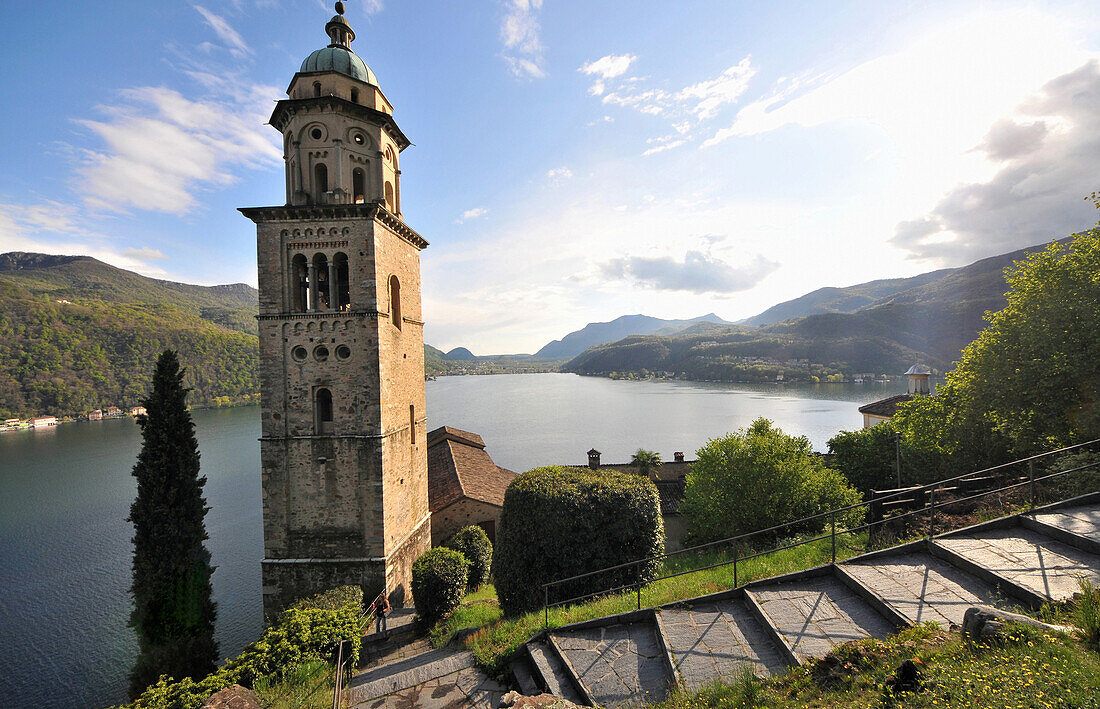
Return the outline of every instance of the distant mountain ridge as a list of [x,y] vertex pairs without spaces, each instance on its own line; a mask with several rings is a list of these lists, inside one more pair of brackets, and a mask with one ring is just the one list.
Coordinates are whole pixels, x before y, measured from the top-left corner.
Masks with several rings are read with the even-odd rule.
[[633,335],[647,335],[661,331],[665,334],[671,334],[698,323],[705,322],[724,324],[731,324],[713,313],[686,320],[667,320],[639,314],[633,315],[625,315],[608,322],[590,323],[580,330],[572,332],[561,339],[550,342],[535,353],[534,358],[551,360],[572,358],[591,347],[612,342]]

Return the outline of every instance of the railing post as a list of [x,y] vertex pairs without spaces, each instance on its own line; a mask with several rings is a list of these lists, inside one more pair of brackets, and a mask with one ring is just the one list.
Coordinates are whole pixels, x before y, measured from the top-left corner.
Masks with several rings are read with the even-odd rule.
[[544,628],[548,628],[548,585],[544,585]]
[[737,566],[738,562],[738,547],[735,543],[733,551],[733,562],[734,584],[734,588],[737,588],[739,586],[738,579],[738,570]]
[[1029,465],[1030,497],[1030,505],[1031,509],[1035,509],[1036,497],[1035,479],[1034,466],[1034,460],[1029,460]]
[[641,604],[641,597],[640,599],[641,591],[641,581],[636,582],[637,602],[637,609],[640,610]]
[[928,521],[928,538],[931,539],[934,534],[935,495],[935,487],[933,486],[930,490],[929,523]]
[[832,563],[836,564],[836,527],[835,510],[830,514],[831,530]]

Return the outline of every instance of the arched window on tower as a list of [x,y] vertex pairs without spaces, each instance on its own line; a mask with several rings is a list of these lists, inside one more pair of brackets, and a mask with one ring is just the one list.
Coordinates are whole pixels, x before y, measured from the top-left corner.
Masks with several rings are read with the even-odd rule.
[[317,163],[314,168],[314,172],[316,195],[316,200],[318,204],[322,203],[324,198],[324,193],[328,192],[328,181],[327,166],[323,163]]
[[328,259],[324,253],[316,253],[313,258],[313,276],[316,280],[316,286],[310,290],[316,299],[316,304],[311,304],[313,310],[331,310],[331,294],[332,294]]
[[392,275],[389,282],[391,320],[393,325],[400,329],[402,325],[400,282],[396,275]]
[[394,190],[392,184],[388,180],[385,184],[384,191],[385,202],[387,207],[390,212],[395,212]]
[[314,97],[321,97],[321,82],[314,82],[313,86],[314,92]]
[[314,401],[314,430],[316,435],[330,435],[334,433],[333,408],[333,403],[331,391],[327,388],[319,388],[315,390]]
[[333,261],[335,268],[336,281],[334,287],[334,305],[337,310],[345,311],[350,309],[350,295],[349,264],[347,255],[343,253],[338,253],[333,256]]
[[353,189],[353,202],[356,204],[363,204],[365,201],[365,171],[361,168],[355,168],[352,175]]
[[358,103],[359,99],[359,93],[357,88],[352,88],[350,94],[352,103]]
[[291,264],[291,308],[293,312],[304,312],[308,309],[309,297],[308,267],[306,257],[300,253],[293,257]]

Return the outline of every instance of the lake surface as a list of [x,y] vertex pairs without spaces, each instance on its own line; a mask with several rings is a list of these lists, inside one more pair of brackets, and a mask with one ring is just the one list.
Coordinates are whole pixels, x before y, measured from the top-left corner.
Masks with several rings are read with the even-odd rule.
[[[136,652],[136,641],[128,626],[132,526],[125,521],[136,490],[130,471],[141,443],[139,429],[130,418],[0,434],[0,664],[0,694],[6,707],[97,707],[125,701],[126,677]],[[835,432],[860,427],[859,405],[904,391],[904,381],[889,384],[749,385],[663,381],[618,381],[565,374],[442,377],[427,384],[428,430],[445,424],[479,433],[497,464],[516,471],[553,463],[586,464],[586,450],[597,447],[605,463],[626,462],[638,447],[657,451],[669,461],[674,451],[684,451],[689,459],[706,440],[745,426],[760,415],[771,419],[786,432],[807,436],[818,451]],[[223,657],[233,656],[258,636],[261,626],[260,564],[262,541],[258,438],[260,433],[259,407],[194,411],[210,510],[206,522],[214,565],[213,588],[218,608],[217,637]]]

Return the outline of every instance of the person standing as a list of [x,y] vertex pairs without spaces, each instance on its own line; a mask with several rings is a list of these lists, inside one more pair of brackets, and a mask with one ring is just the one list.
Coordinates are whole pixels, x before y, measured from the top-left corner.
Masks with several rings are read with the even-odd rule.
[[387,629],[387,615],[390,608],[389,602],[384,587],[374,602],[376,618],[376,633],[384,633]]

